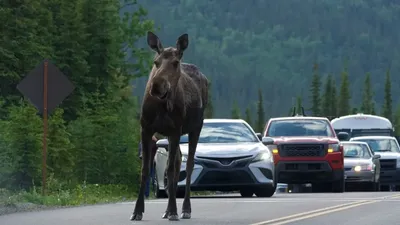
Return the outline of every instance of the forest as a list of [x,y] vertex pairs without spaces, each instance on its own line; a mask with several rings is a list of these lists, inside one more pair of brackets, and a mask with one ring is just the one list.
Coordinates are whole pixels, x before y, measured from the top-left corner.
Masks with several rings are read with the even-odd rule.
[[[296,0],[274,1],[252,0],[247,1],[235,0],[228,1],[208,0],[199,1],[189,0],[138,0],[148,11],[150,18],[154,20],[157,33],[165,45],[173,45],[180,33],[189,33],[190,43],[184,55],[184,60],[198,65],[213,83],[212,93],[215,104],[215,116],[220,117],[230,116],[229,108],[233,107],[235,99],[243,114],[248,106],[252,115],[256,114],[256,101],[259,87],[263,91],[266,116],[279,116],[287,113],[288,108],[295,104],[297,97],[304,99],[305,107],[310,108],[308,86],[311,81],[313,64],[317,63],[323,80],[330,74],[338,86],[342,71],[347,68],[350,84],[351,104],[359,105],[362,100],[362,94],[360,90],[365,74],[370,73],[373,93],[373,100],[379,114],[384,100],[384,80],[386,72],[389,68],[392,75],[394,104],[399,104],[400,85],[400,64],[397,59],[400,55],[400,51],[397,47],[400,33],[396,28],[400,20],[400,2],[392,0]],[[134,93],[140,97],[143,93],[145,77],[135,82],[137,88]]]
[[[164,46],[173,45],[180,34],[188,32],[190,43],[183,60],[198,65],[210,81],[210,103],[206,112],[206,118],[242,118],[249,122],[257,132],[261,132],[270,117],[290,115],[292,106],[304,107],[308,115],[332,118],[358,112],[381,115],[391,119],[400,132],[399,87],[400,64],[395,60],[400,52],[396,45],[400,35],[393,27],[400,19],[400,4],[388,0],[316,1],[306,0],[270,1],[252,0],[248,2],[233,0],[228,2],[207,0],[196,2],[192,0],[145,1],[127,0],[122,1],[110,0],[99,1],[91,0],[23,0],[0,2],[1,34],[0,55],[0,205],[22,201],[45,205],[73,205],[133,199],[137,191],[140,163],[138,156],[140,104],[153,56],[145,41],[146,31],[154,31],[161,39]],[[50,59],[68,78],[76,88],[50,115],[49,120],[47,167],[48,172],[46,197],[40,196],[43,122],[40,113],[16,88],[17,84],[44,59]]]

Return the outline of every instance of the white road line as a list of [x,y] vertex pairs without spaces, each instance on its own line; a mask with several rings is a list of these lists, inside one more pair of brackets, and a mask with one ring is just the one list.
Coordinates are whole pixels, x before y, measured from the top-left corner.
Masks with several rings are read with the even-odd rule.
[[[352,208],[357,207],[368,204],[376,203],[377,202],[381,202],[380,200],[376,200],[374,201],[370,201],[357,204],[355,204],[347,206],[334,209],[320,212],[307,215],[304,216],[291,219],[276,223],[272,224],[275,225],[281,225],[290,223],[298,221],[316,217],[327,214]],[[264,224],[269,224],[267,223],[261,223]]]
[[262,221],[257,223],[249,224],[252,225],[262,225],[274,223],[274,225],[276,225],[275,222],[279,222],[284,221],[291,220],[291,219],[303,217],[312,214],[316,214],[322,212],[335,210],[333,209],[339,209],[348,206],[357,205],[363,203],[370,202],[372,201],[358,201],[356,202],[348,203],[334,206],[323,208],[315,210],[308,211],[292,215],[278,218],[270,220]]

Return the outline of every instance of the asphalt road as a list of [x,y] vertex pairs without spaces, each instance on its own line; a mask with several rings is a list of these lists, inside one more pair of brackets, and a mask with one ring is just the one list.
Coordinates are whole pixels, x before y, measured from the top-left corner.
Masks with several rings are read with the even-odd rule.
[[[163,220],[161,216],[167,205],[166,199],[152,200],[146,201],[146,210],[143,221],[131,222],[129,219],[135,203],[122,203],[42,211],[38,212],[18,213],[0,216],[0,225],[130,225],[134,224],[157,225],[165,224],[228,225],[257,225],[270,224],[279,225],[283,224],[294,225],[344,225],[348,224],[355,225],[363,225],[400,224],[400,192],[380,192],[376,193],[360,192],[350,192],[346,193],[290,194],[277,194],[270,198],[242,198],[238,196],[229,196],[197,197],[192,199],[192,219],[188,220],[173,221]],[[183,200],[178,198],[178,208],[180,209]]]

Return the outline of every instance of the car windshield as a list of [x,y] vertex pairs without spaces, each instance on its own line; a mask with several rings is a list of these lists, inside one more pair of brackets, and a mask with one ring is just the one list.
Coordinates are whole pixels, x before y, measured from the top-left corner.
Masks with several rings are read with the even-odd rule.
[[267,135],[271,137],[288,136],[324,136],[335,137],[330,127],[329,122],[325,120],[313,119],[294,119],[292,120],[276,120],[271,122]]
[[[203,125],[199,139],[199,143],[236,143],[255,142],[259,142],[258,138],[253,132],[250,128],[243,123],[233,122],[208,122],[203,124]],[[183,143],[188,143],[188,135],[182,135],[180,142]]]
[[399,148],[396,141],[392,139],[361,139],[357,141],[362,141],[368,143],[368,144],[372,150],[372,151],[377,152],[400,152]]
[[365,144],[343,144],[344,157],[347,158],[359,158],[368,159],[372,157],[372,156],[368,148]]

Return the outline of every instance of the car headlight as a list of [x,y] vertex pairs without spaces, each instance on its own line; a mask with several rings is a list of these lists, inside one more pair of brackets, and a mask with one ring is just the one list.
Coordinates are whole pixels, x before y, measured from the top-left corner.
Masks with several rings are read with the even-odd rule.
[[261,161],[272,160],[271,153],[268,151],[264,151],[260,153],[253,159],[254,162]]
[[187,156],[186,155],[182,155],[181,162],[186,162],[187,160]]
[[328,153],[337,152],[341,151],[340,150],[340,144],[329,144],[328,149]]
[[368,164],[364,165],[358,165],[354,167],[354,171],[358,172],[363,171],[373,171],[374,169],[374,165],[372,164]]
[[399,168],[400,168],[400,158],[397,159],[397,163],[396,167]]

